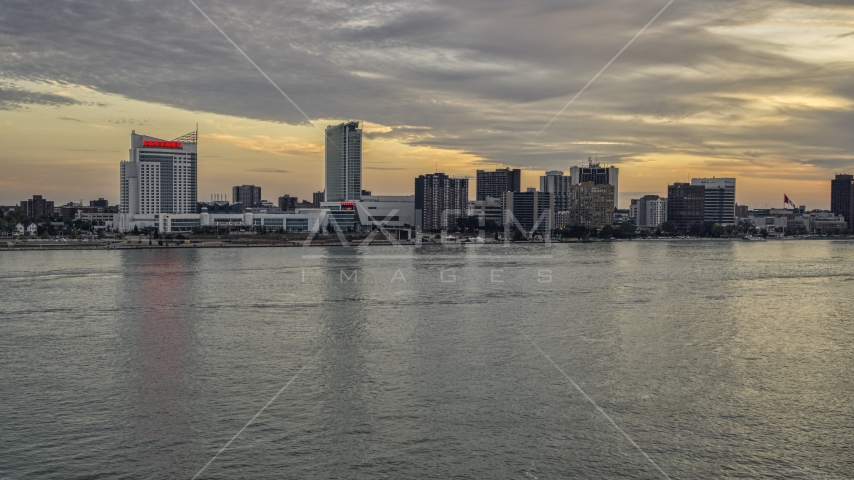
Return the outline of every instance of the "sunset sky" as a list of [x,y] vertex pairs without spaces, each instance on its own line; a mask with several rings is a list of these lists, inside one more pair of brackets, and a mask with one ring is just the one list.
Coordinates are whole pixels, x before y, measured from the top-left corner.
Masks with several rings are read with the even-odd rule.
[[201,200],[244,183],[260,185],[267,200],[286,193],[304,198],[323,188],[323,128],[347,120],[364,121],[364,188],[379,194],[413,194],[415,175],[437,171],[474,177],[476,168],[522,167],[524,186],[536,186],[544,170],[567,170],[592,156],[620,168],[621,208],[633,197],[649,193],[666,194],[666,184],[701,176],[737,176],[737,202],[753,207],[782,206],[783,193],[809,208],[828,208],[830,180],[835,173],[854,173],[854,6],[851,1],[676,0],[541,136],[536,133],[667,4],[667,0],[535,0],[304,1],[298,2],[195,0],[198,4],[313,121],[311,125],[188,1],[65,1],[52,3],[0,0],[0,204],[11,205],[39,193],[59,203],[104,197],[117,203],[120,160],[127,158],[131,130],[168,140],[199,128],[199,194]]

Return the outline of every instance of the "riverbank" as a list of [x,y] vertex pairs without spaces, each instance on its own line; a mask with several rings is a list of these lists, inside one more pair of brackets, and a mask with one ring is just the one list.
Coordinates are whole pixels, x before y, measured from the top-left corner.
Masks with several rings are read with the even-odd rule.
[[[272,242],[234,240],[186,240],[181,243],[170,242],[162,245],[133,242],[123,242],[82,244],[78,243],[70,244],[55,243],[51,244],[38,244],[27,242],[7,242],[6,246],[0,247],[0,251],[35,251],[84,250],[138,250],[145,249],[152,250],[202,248],[260,248],[283,247],[318,247],[341,246],[355,247],[378,246],[398,246],[403,247],[418,246],[411,242],[402,242],[394,244],[385,239],[379,240],[373,239],[367,243],[363,243],[366,239],[348,239],[348,245],[343,245],[337,238],[329,239],[320,238],[306,242],[307,239]],[[576,240],[572,239],[553,240],[549,242],[541,240],[516,242],[511,240],[510,244],[586,244],[624,242],[743,242],[743,238],[687,238],[675,237],[671,238],[598,239]],[[785,237],[783,238],[768,238],[766,242],[819,241],[830,241],[853,242],[853,237],[811,237],[805,238]],[[484,243],[454,242],[424,242],[420,245],[453,245],[475,247],[487,245],[504,245],[503,241],[488,240]]]

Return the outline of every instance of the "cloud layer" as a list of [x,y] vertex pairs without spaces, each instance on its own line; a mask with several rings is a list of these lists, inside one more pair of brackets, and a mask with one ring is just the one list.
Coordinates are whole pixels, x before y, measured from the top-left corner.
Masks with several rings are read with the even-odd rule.
[[[666,3],[619,0],[546,0],[533,2],[482,0],[327,1],[297,2],[199,0],[198,5],[313,119],[360,119],[391,127],[370,136],[466,153],[493,163],[540,169],[565,168],[593,154],[610,163],[631,164],[657,158],[698,158],[725,171],[804,173],[803,165],[814,167],[814,179],[854,166],[854,82],[854,64],[850,54],[854,49],[854,10],[849,1],[676,1],[540,138],[532,137]],[[75,99],[14,89],[14,81],[66,83],[183,109],[294,124],[306,121],[188,2],[180,1],[80,1],[58,3],[48,9],[38,2],[6,0],[0,14],[0,82],[0,109],[22,108],[31,103],[62,106]],[[270,148],[289,149],[270,140]]]

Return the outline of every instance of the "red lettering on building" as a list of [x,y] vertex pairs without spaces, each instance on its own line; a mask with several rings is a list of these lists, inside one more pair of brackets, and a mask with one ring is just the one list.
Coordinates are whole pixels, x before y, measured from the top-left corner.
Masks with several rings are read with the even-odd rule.
[[182,149],[181,142],[173,141],[163,141],[143,140],[142,147],[148,147],[167,148]]

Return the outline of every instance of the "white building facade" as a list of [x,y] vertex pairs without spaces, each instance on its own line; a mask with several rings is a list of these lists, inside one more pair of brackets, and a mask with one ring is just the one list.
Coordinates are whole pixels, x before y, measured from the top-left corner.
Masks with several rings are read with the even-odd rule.
[[197,152],[196,133],[189,134],[174,140],[164,140],[132,132],[129,159],[120,163],[120,199],[119,212],[123,214],[149,216],[163,213],[182,214],[196,213],[197,193]]
[[306,232],[317,233],[326,228],[328,224],[327,211],[317,209],[309,212],[293,214],[276,214],[254,213],[230,214],[210,214],[204,211],[198,214],[159,214],[156,220],[156,227],[160,233],[166,234],[191,231],[193,227],[211,227],[259,229],[263,227],[268,230],[277,231],[281,229],[287,232]]
[[705,187],[705,211],[704,220],[724,225],[730,225],[735,224],[735,216],[736,178],[714,178],[694,178],[691,182],[692,185]]

